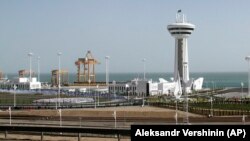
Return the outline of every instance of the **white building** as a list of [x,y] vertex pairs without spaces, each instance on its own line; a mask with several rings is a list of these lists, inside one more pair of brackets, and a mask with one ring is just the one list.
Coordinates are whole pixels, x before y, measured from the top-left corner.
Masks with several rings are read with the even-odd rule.
[[142,96],[144,93],[144,95],[149,94],[148,83],[148,81],[146,80],[139,79],[135,79],[133,80],[132,80],[128,82],[117,82],[110,84],[109,85],[109,91],[110,93],[123,94],[128,94],[129,92],[129,95],[138,96]]
[[148,91],[149,95],[158,95],[163,93],[161,92],[163,91],[159,90],[159,83],[158,82],[154,82],[151,80],[152,81],[148,81]]
[[16,86],[16,89],[19,90],[28,90],[37,89],[41,89],[41,82],[39,82],[38,83],[37,78],[33,77],[30,82],[29,80],[30,79],[26,77],[22,77],[20,78],[15,78],[14,80],[10,81],[8,80],[0,81],[0,89],[14,89],[14,86]]
[[110,84],[109,85],[109,91],[110,93],[123,94],[127,94],[135,96],[143,96],[144,93],[144,96],[153,95],[165,94],[169,94],[173,91],[174,85],[176,83],[164,82],[154,82],[151,80],[135,79],[128,82],[118,82]]
[[[178,88],[178,91],[182,91],[178,82],[172,81],[171,82],[167,81],[160,77],[159,82],[153,82],[152,80],[148,80],[136,79],[126,82],[115,82],[111,84],[109,84],[109,91],[110,93],[121,94],[128,94],[131,96],[143,96],[144,93],[144,96],[163,95],[165,95],[174,96]],[[203,78],[199,78],[193,82],[192,83],[191,89],[194,90],[202,90]]]
[[175,87],[175,83],[173,82],[161,82],[158,84],[158,88],[162,93],[161,94],[167,95],[171,95],[171,93],[173,93]]

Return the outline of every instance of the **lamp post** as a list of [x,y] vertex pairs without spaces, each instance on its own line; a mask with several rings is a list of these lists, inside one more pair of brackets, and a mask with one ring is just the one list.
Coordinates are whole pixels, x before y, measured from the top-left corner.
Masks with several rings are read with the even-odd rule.
[[91,81],[89,77],[88,82],[89,85],[88,86],[89,96],[90,94],[90,85]]
[[129,95],[128,91],[129,87],[129,84],[126,84],[125,87],[126,87],[127,97],[128,103],[129,101]]
[[16,107],[16,92],[17,86],[15,85],[13,86],[14,92],[14,105],[12,106]]
[[[135,89],[135,93],[136,97],[138,96],[137,92],[139,91],[137,91],[138,89],[137,85],[138,87],[138,77],[135,81],[135,85],[136,85]],[[143,100],[143,99],[142,98],[142,100]]]
[[[185,99],[186,103],[186,123],[189,124],[189,114],[188,111],[189,113],[188,109],[189,105],[188,104],[188,92],[187,94],[186,90],[184,90]],[[186,84],[185,83],[185,85],[186,85]],[[185,89],[186,89],[186,88],[185,87]]]
[[113,81],[114,91],[114,95],[116,101],[116,81]]
[[29,82],[31,82],[31,78],[32,68],[32,59],[33,53],[29,52],[31,53],[28,53],[29,59]]
[[214,93],[214,81],[212,81],[212,89],[213,87],[212,93]]
[[250,56],[246,56],[245,59],[248,63],[248,98],[250,95]]
[[211,95],[210,100],[210,107],[211,105],[210,110],[210,116],[213,117],[213,99]]
[[37,67],[39,68],[37,68],[38,70],[37,69],[38,73],[38,82],[40,82],[40,56],[37,57],[38,65]]
[[98,100],[98,107],[99,105],[99,85],[96,86],[97,88]]
[[[38,56],[37,59],[38,63],[37,61],[38,65],[37,67],[39,68],[37,68],[38,74],[37,79],[38,77],[37,81],[40,82],[40,56]],[[41,92],[41,87],[38,88],[39,92],[40,94]]]
[[80,117],[79,117],[80,123],[80,128],[82,124],[81,122],[82,118]]
[[244,84],[245,83],[241,82],[241,100],[242,102],[243,94],[243,90]]
[[[180,79],[179,75],[179,71],[177,74],[177,81],[175,85],[175,89],[173,93],[175,97],[176,101],[176,105],[175,116],[176,124],[178,124],[178,111],[177,113],[178,109],[178,101],[181,96],[183,92],[182,93],[183,87],[182,89]],[[184,105],[183,106],[184,108]]]
[[176,97],[176,103],[175,116],[176,126],[178,123],[178,112],[177,114],[178,108],[178,99]]
[[208,97],[208,90],[209,90],[208,86],[208,82],[206,82],[207,94]]
[[214,81],[210,82],[212,83],[212,92],[210,96],[210,115],[212,118],[213,114],[213,100],[214,86]]
[[146,59],[144,58],[142,60],[143,64],[143,68],[144,78],[145,81],[145,71],[146,65],[145,67]]
[[106,68],[106,85],[108,89],[108,100],[110,100],[110,96],[109,87],[109,60],[110,56],[105,56]]
[[138,79],[137,77],[136,84],[136,95],[138,96],[139,95],[138,92]]
[[60,119],[60,128],[62,125],[62,110],[60,109],[58,109],[58,111]]
[[[88,91],[90,97],[90,85],[91,81],[89,77],[88,80]],[[91,96],[92,98],[92,95]]]
[[60,83],[61,83],[60,80],[61,82],[60,77],[61,79],[60,75],[61,71],[60,73],[60,56],[63,54],[60,52],[57,53],[58,57],[58,95],[59,101],[58,105],[60,108],[60,86],[61,88]]
[[[144,80],[143,78],[144,82],[146,80],[145,75],[145,71],[146,67],[145,62],[146,64],[146,59],[144,57],[142,60],[143,64],[144,74]],[[143,102],[142,107],[144,107],[144,93],[142,93],[143,98]]]
[[105,56],[106,68],[106,84],[108,87],[109,83],[109,62],[110,56]]
[[186,89],[187,82],[186,81],[182,81],[184,82],[183,92],[185,96],[185,109],[186,107],[185,112],[186,110],[185,114],[185,118],[184,122],[186,122],[186,124],[189,124],[189,113],[188,109],[189,105],[188,100],[188,93]]
[[95,97],[95,110],[96,108],[96,95],[98,87],[96,85]]
[[12,122],[11,121],[11,108],[10,106],[8,110],[9,114],[9,124],[10,126]]
[[143,95],[142,101],[143,99],[142,107],[144,107],[144,93],[142,91],[142,97]]
[[114,117],[115,123],[115,129],[117,127],[116,124],[116,111],[114,111],[112,115]]

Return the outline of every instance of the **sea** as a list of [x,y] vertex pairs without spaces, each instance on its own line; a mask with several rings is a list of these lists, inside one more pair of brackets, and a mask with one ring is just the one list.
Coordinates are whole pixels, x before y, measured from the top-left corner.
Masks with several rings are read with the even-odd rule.
[[[204,79],[203,87],[206,88],[218,88],[237,87],[241,87],[241,84],[243,84],[243,87],[248,87],[248,73],[246,72],[196,72],[194,73],[190,73],[190,79],[194,80],[200,77],[203,77]],[[119,82],[124,82],[129,81],[136,78],[143,78],[143,73],[109,73],[109,78],[110,82],[114,81]],[[168,81],[171,81],[171,77],[173,77],[173,73],[167,73],[169,72],[164,73],[163,72],[159,73],[147,73],[145,74],[147,79],[150,80],[155,81],[155,82],[159,81],[159,78],[163,78]],[[46,82],[50,83],[51,81],[51,74],[46,73],[42,73],[41,75],[40,73],[40,78],[41,82]],[[99,82],[105,82],[106,80],[106,74],[104,73],[97,73],[96,76],[96,81]],[[71,73],[68,75],[69,83],[73,83],[75,82],[77,77],[76,74]],[[7,74],[7,77],[10,79],[17,77],[17,74]]]

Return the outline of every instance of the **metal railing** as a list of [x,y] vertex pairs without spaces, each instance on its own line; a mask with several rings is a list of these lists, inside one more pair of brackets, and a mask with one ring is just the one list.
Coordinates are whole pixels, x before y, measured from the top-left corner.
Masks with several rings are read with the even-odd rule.
[[63,127],[53,126],[26,126],[20,125],[22,126],[16,126],[0,125],[0,131],[5,132],[5,138],[7,138],[8,131],[9,132],[30,132],[31,134],[35,132],[40,133],[41,137],[41,141],[43,141],[44,135],[44,133],[52,133],[50,132],[57,133],[77,133],[78,135],[78,141],[82,140],[81,139],[81,133],[86,133],[91,134],[96,136],[101,135],[109,135],[114,137],[118,139],[118,141],[120,141],[121,137],[128,136],[130,136],[130,129],[125,129],[115,128],[117,129],[111,128],[92,128],[74,127],[67,127],[61,126]]

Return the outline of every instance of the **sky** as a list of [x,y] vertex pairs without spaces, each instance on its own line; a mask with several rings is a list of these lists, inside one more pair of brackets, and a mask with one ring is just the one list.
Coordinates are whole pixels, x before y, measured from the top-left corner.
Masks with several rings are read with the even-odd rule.
[[250,14],[250,1],[246,0],[210,0],[212,1],[182,0],[169,1],[163,0],[54,0],[0,0],[0,70],[6,73],[16,73],[22,69],[29,69],[29,59],[27,54],[31,51],[34,55],[32,58],[32,67],[36,72],[37,68],[37,57],[40,56],[41,73],[50,73],[52,69],[57,69],[58,65],[58,58],[57,53],[62,51],[61,62],[61,68],[68,70],[71,73],[75,73],[77,69],[74,63],[78,58],[83,58],[89,49],[93,55],[101,64],[96,67],[96,72],[105,72],[105,56],[110,56],[109,67],[111,72],[143,72],[143,64],[142,59],[146,58],[146,72],[173,72],[174,68],[174,39],[167,30],[167,25],[175,22],[175,14],[180,8],[187,17],[188,21],[195,25],[196,29],[188,39],[189,55],[189,64],[190,72],[243,72],[247,71],[247,63],[244,58],[250,54]]

